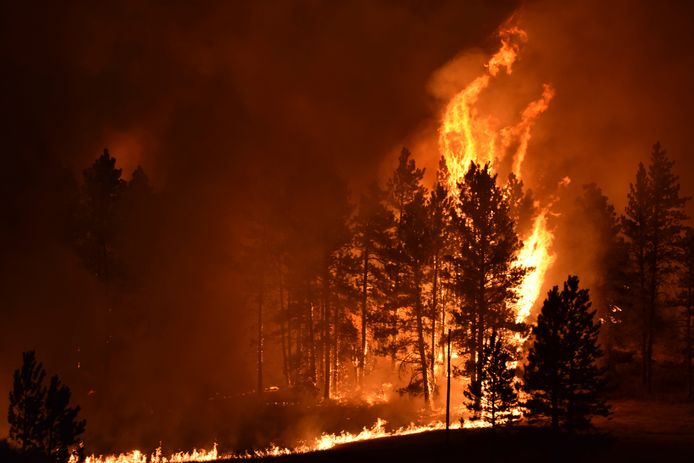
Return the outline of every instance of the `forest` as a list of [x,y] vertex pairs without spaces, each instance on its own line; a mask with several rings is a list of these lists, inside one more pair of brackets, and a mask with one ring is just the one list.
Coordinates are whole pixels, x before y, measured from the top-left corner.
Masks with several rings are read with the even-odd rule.
[[[374,402],[391,400],[380,381],[397,376],[403,385],[389,393],[421,398],[423,408],[433,417],[446,387],[446,356],[455,353],[453,376],[467,384],[464,394],[468,420],[508,425],[525,415],[527,419],[549,420],[553,428],[590,428],[590,416],[608,416],[607,393],[627,394],[635,359],[640,359],[639,374],[643,392],[652,393],[655,382],[661,390],[679,390],[692,401],[692,296],[694,289],[694,231],[685,225],[685,197],[681,197],[674,165],[658,142],[654,144],[648,164],[639,164],[627,195],[627,208],[620,215],[595,184],[585,185],[576,205],[605,244],[600,266],[593,268],[601,284],[590,290],[579,288],[579,277],[569,276],[561,292],[558,286],[549,291],[536,324],[518,318],[521,283],[533,269],[518,264],[521,238],[539,212],[532,193],[511,173],[504,182],[486,165],[471,164],[453,192],[449,191],[446,161],[442,157],[432,189],[422,183],[424,173],[405,147],[384,187],[374,182],[353,204],[344,185],[329,185],[339,204],[323,222],[298,221],[298,214],[283,214],[286,204],[249,216],[241,259],[252,264],[243,267],[246,309],[255,317],[256,395],[284,393],[284,400],[304,401]],[[139,166],[127,182],[107,149],[84,173],[74,216],[73,252],[105,287],[119,288],[134,280],[118,236],[137,215],[156,215],[157,196]],[[93,365],[92,375],[107,388],[112,340],[120,335],[110,325],[106,339],[93,346],[105,363]],[[21,388],[30,389],[43,368],[25,356],[26,378],[12,402],[22,409]],[[672,338],[665,351],[672,366],[654,361],[654,344],[665,335]],[[266,386],[272,368],[281,371],[282,386]],[[82,434],[85,423],[76,421],[79,406],[67,420]],[[560,374],[565,391],[557,395],[554,374]],[[21,443],[29,438],[14,435]]]
[[688,461],[694,453],[694,321],[694,229],[691,222],[693,177],[688,124],[694,62],[689,31],[692,8],[683,4],[520,1],[228,2],[140,2],[125,0],[88,5],[0,5],[0,48],[5,59],[4,165],[0,176],[0,378],[0,461],[38,463],[152,463],[240,459],[292,461],[441,461],[484,458],[491,461]]

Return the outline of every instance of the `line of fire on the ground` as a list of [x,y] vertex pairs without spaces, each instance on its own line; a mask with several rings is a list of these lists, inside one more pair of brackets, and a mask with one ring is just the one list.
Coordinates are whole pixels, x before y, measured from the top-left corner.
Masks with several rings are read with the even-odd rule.
[[[219,453],[217,443],[210,450],[196,449],[190,452],[177,452],[164,456],[160,447],[149,455],[138,450],[116,455],[97,456],[93,455],[86,458],[84,463],[167,463],[200,462],[220,460],[247,459],[287,455],[329,450],[339,445],[362,441],[389,437],[410,435],[445,429],[447,424],[443,421],[434,421],[425,425],[412,424],[392,430],[387,429],[385,420],[378,419],[374,425],[357,433],[342,432],[335,434],[323,433],[312,442],[304,443],[291,448],[272,445],[265,449],[238,453]],[[486,422],[469,420],[452,423],[449,428],[453,429],[486,427],[490,425]],[[76,459],[69,462],[76,463]]]

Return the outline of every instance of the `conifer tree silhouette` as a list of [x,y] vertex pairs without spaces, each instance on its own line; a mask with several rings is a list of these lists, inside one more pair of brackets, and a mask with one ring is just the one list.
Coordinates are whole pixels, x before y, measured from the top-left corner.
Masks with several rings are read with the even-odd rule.
[[579,288],[578,276],[569,276],[561,292],[556,285],[549,291],[536,324],[532,330],[533,340],[525,370],[525,380],[524,389],[531,397],[525,404],[531,419],[550,418],[553,430],[557,431],[562,425],[569,431],[588,427],[592,415],[608,416],[609,408],[604,399],[605,381],[604,377],[605,369],[596,363],[603,354],[597,342],[601,323],[595,323],[588,290]]

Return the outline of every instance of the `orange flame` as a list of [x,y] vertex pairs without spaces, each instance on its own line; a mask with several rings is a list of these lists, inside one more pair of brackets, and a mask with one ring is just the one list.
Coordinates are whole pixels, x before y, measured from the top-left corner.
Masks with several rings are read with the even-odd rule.
[[[371,428],[363,428],[361,432],[355,434],[342,431],[338,434],[331,434],[323,433],[311,443],[304,443],[292,448],[282,447],[272,445],[266,449],[236,454],[218,454],[216,443],[210,451],[196,449],[191,452],[181,452],[172,454],[167,457],[163,456],[160,448],[149,456],[137,450],[124,454],[86,457],[85,463],[167,463],[200,462],[223,460],[260,458],[327,450],[340,445],[372,439],[415,434],[431,431],[445,429],[445,422],[435,421],[426,425],[417,425],[413,424],[390,431],[386,429],[387,422],[379,418]],[[460,421],[451,424],[451,429],[489,427],[488,423],[481,421],[466,421],[461,425]],[[77,463],[78,459],[73,456],[68,463]]]
[[[491,80],[502,68],[510,75],[521,45],[527,38],[526,33],[518,28],[513,28],[501,32],[501,49],[491,57],[486,66],[486,72],[476,78],[461,91],[451,99],[447,106],[439,132],[439,144],[445,157],[449,171],[449,185],[452,191],[457,191],[457,184],[463,177],[471,161],[494,164],[497,156],[497,131],[492,129],[491,119],[479,116],[476,104],[481,93],[489,86]],[[510,144],[513,130],[508,132],[509,136],[505,137],[504,144]]]
[[[149,457],[144,453],[138,450],[134,450],[130,452],[116,455],[97,456],[93,455],[86,457],[84,463],[173,463],[214,461],[223,458],[229,458],[229,456],[220,455],[217,451],[217,444],[214,444],[212,450],[196,449],[190,452],[179,452],[171,454],[167,457],[162,455],[162,451],[159,447]],[[76,463],[80,460],[74,455],[69,458],[69,463]]]
[[540,294],[545,274],[555,257],[548,252],[554,237],[547,227],[547,210],[544,210],[536,217],[531,235],[526,239],[517,259],[518,263],[525,267],[534,269],[524,278],[518,291],[519,298],[516,305],[516,323],[522,323],[526,321],[531,312],[532,307]]
[[[253,458],[320,451],[328,450],[340,445],[367,440],[398,436],[409,435],[432,431],[445,429],[445,422],[437,421],[424,425],[417,425],[413,424],[390,431],[385,428],[387,421],[378,418],[376,423],[370,428],[363,428],[361,432],[355,434],[342,431],[338,434],[323,434],[310,444],[303,444],[292,449],[273,446],[267,449],[256,451],[238,456],[231,456],[227,458]],[[451,423],[451,429],[489,427],[489,423],[482,421],[468,421],[462,424],[459,422]]]
[[[452,195],[458,191],[457,184],[461,181],[472,161],[481,164],[489,163],[491,167],[503,159],[510,147],[517,146],[513,156],[512,170],[520,179],[531,135],[531,130],[536,120],[548,107],[555,93],[551,85],[545,84],[542,95],[536,100],[529,103],[521,113],[519,122],[515,125],[498,129],[493,128],[493,117],[480,115],[476,106],[480,95],[490,84],[493,78],[503,69],[510,76],[514,64],[517,60],[521,44],[527,41],[527,33],[515,27],[500,32],[501,47],[488,61],[485,72],[476,78],[451,99],[445,110],[439,132],[439,144],[449,172],[449,185]],[[518,264],[532,268],[518,290],[519,299],[516,306],[516,322],[525,322],[540,293],[546,272],[554,259],[549,251],[553,236],[547,225],[547,207],[535,220],[532,232],[524,241],[524,245],[518,256]]]
[[532,102],[523,110],[519,124],[511,128],[506,129],[503,133],[503,145],[507,147],[513,143],[513,140],[518,140],[518,148],[513,158],[513,172],[519,178],[521,178],[521,168],[526,155],[527,149],[531,136],[531,130],[535,121],[549,106],[549,104],[555,94],[554,89],[546,83],[543,87],[543,92],[540,98]]

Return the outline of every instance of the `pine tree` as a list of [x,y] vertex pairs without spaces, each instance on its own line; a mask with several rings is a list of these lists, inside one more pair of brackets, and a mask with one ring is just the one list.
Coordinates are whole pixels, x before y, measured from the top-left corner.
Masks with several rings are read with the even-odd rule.
[[[107,298],[109,294],[109,286],[116,276],[122,276],[120,255],[116,251],[115,240],[119,226],[119,214],[122,204],[123,194],[127,186],[126,182],[121,178],[122,170],[116,167],[116,160],[107,149],[101,154],[89,168],[84,170],[81,197],[81,230],[78,246],[86,265],[98,280],[104,284]],[[111,369],[113,340],[118,337],[116,317],[119,313],[108,304],[103,306],[101,317],[103,321],[100,336],[102,340],[101,345],[92,348],[102,352],[103,368],[101,372],[100,397],[107,398],[109,394]]]
[[660,144],[656,143],[652,149],[648,170],[640,163],[635,184],[631,184],[623,224],[624,232],[627,237],[638,283],[638,287],[634,297],[640,307],[642,339],[641,345],[642,363],[642,381],[647,390],[652,392],[652,363],[655,329],[662,304],[662,289],[668,278],[672,273],[678,258],[678,244],[682,234],[683,222],[687,217],[683,210],[688,198],[680,197],[678,177],[673,173],[674,161],[670,160]]
[[347,283],[349,279],[354,280],[358,273],[355,260],[348,251],[350,243],[347,216],[348,207],[346,191],[345,190],[342,214],[336,215],[327,228],[325,238],[324,258],[322,263],[321,286],[321,345],[323,364],[322,372],[324,387],[324,399],[329,399],[331,394],[331,384],[336,383],[336,374],[333,370],[333,366],[339,355],[337,348],[337,331],[340,321],[337,317],[337,313],[344,313],[343,303],[353,303],[355,288]]
[[428,226],[428,213],[425,201],[424,191],[418,191],[410,203],[406,206],[400,226],[401,252],[401,284],[403,296],[402,302],[408,310],[402,318],[405,326],[404,347],[411,351],[417,379],[412,385],[417,384],[424,396],[425,406],[429,406],[431,379],[427,353],[429,349],[425,335],[430,317],[425,313],[423,287],[426,268],[432,257],[432,245],[431,230]]
[[398,164],[392,176],[388,182],[388,187],[389,199],[391,206],[395,212],[396,221],[401,222],[406,206],[413,201],[416,194],[424,189],[421,184],[424,174],[424,170],[416,166],[415,160],[411,158],[411,153],[407,148],[403,148],[398,159]]
[[368,327],[372,317],[370,308],[382,301],[385,290],[384,266],[386,258],[386,253],[392,239],[391,233],[393,226],[393,213],[385,207],[385,194],[376,183],[372,183],[365,193],[361,195],[357,212],[352,227],[354,247],[358,250],[361,267],[360,277],[361,307],[360,345],[358,362],[358,382],[362,386],[365,370],[367,347]]
[[445,330],[445,307],[442,298],[442,277],[445,272],[444,258],[449,235],[451,208],[451,203],[448,186],[448,171],[444,156],[440,158],[436,182],[430,194],[427,202],[428,216],[428,227],[430,231],[431,260],[430,267],[431,295],[430,302],[431,322],[431,357],[430,361],[432,386],[436,391],[435,380],[436,350],[437,342],[437,325],[439,332],[438,342],[441,347],[442,358],[444,351],[444,345],[443,341]]
[[518,404],[518,395],[517,384],[515,380],[515,368],[510,367],[514,356],[502,337],[494,331],[482,351],[482,359],[483,365],[481,381],[470,384],[464,394],[469,402],[465,405],[477,415],[481,415],[484,420],[491,424],[493,429],[502,420],[509,424],[515,420],[514,410]]
[[24,453],[43,449],[43,437],[45,433],[43,426],[44,407],[46,396],[46,389],[44,385],[45,371],[42,364],[36,360],[35,351],[24,352],[22,367],[14,372],[13,381],[13,388],[10,393],[9,398],[10,402],[8,414],[9,432],[10,439],[17,443]]
[[556,431],[562,426],[571,431],[589,426],[591,415],[605,416],[610,412],[604,398],[605,382],[604,376],[605,369],[596,364],[603,354],[598,345],[600,323],[595,323],[588,290],[579,288],[578,276],[569,276],[561,292],[556,285],[549,291],[536,324],[532,329],[533,343],[530,349],[524,375],[524,389],[531,397],[525,405],[532,420],[550,417],[552,428]]
[[67,462],[73,453],[81,455],[82,447],[78,436],[84,432],[86,425],[86,420],[78,420],[77,416],[80,410],[80,406],[69,407],[71,393],[69,388],[60,382],[58,376],[54,375],[51,379],[46,395],[45,408],[45,435],[43,443],[44,452],[53,460],[62,463]]
[[479,382],[483,375],[482,351],[485,338],[493,331],[515,328],[511,304],[517,300],[516,289],[520,284],[527,270],[514,264],[518,252],[522,247],[515,230],[515,225],[510,215],[510,207],[502,189],[496,184],[497,176],[490,174],[489,165],[482,167],[472,163],[463,180],[458,186],[460,190],[451,223],[456,242],[450,258],[454,273],[453,288],[460,298],[462,307],[454,314],[459,331],[469,331],[471,361],[470,366],[472,383]]
[[644,164],[639,162],[636,177],[636,181],[630,185],[625,213],[622,219],[622,227],[628,242],[630,257],[634,271],[636,283],[636,288],[631,294],[632,305],[638,307],[638,314],[639,330],[641,334],[642,382],[645,386],[649,381],[649,368],[647,356],[647,347],[650,330],[648,323],[649,317],[649,310],[647,294],[647,272],[646,257],[649,240],[649,222],[651,202],[651,186]]
[[[325,361],[331,361],[330,368],[326,367],[326,371],[331,374],[330,384],[325,384],[332,389],[332,396],[338,395],[341,378],[347,377],[352,370],[352,366],[359,363],[360,342],[359,331],[353,320],[358,313],[357,309],[360,299],[360,288],[358,284],[358,279],[361,271],[359,259],[354,256],[350,243],[346,243],[343,247],[333,253],[329,270],[329,279],[328,298],[325,308],[328,331],[325,341],[326,354]],[[354,383],[359,384],[359,376]]]
[[687,395],[689,400],[694,400],[694,375],[692,363],[694,352],[693,348],[694,336],[692,321],[694,314],[694,229],[688,228],[682,241],[682,249],[681,270],[679,280],[679,292],[678,296],[679,302],[683,308],[684,315],[682,320],[684,325],[683,335],[684,339],[684,367],[687,379]]
[[52,377],[48,388],[43,384],[46,374],[42,364],[36,361],[35,351],[23,353],[23,363],[21,368],[15,371],[13,388],[10,394],[10,404],[8,414],[8,422],[10,426],[10,439],[17,443],[23,453],[41,455],[59,463],[67,462],[72,454],[80,455],[82,447],[79,437],[85,430],[86,421],[77,419],[80,407],[69,407],[70,397],[70,389],[62,384],[57,376]]
[[101,281],[108,281],[113,273],[114,259],[112,244],[117,208],[119,202],[126,186],[126,182],[121,178],[122,170],[115,167],[116,160],[106,148],[102,155],[87,169],[83,173],[84,182],[83,191],[83,243],[87,249],[85,256],[89,265]]
[[652,361],[655,325],[659,315],[659,309],[662,304],[662,288],[674,270],[678,257],[678,245],[683,229],[682,223],[687,217],[683,210],[687,199],[679,195],[679,179],[673,172],[674,161],[670,160],[660,144],[656,143],[653,148],[648,173],[652,187],[651,198],[651,206],[650,241],[647,256],[647,264],[649,277],[648,292],[649,310],[648,323],[649,331],[646,349],[648,380],[647,384],[648,390],[652,391]]
[[400,331],[399,323],[401,316],[400,309],[407,306],[407,301],[411,299],[406,290],[403,272],[406,272],[406,257],[403,250],[403,220],[406,208],[413,202],[417,194],[421,194],[424,190],[421,181],[424,175],[424,170],[417,167],[415,162],[407,148],[403,148],[399,157],[397,166],[388,182],[387,188],[389,205],[394,217],[392,239],[385,253],[384,278],[385,284],[389,287],[383,309],[380,313],[374,314],[374,336],[378,343],[378,349],[379,353],[390,356],[394,368],[399,355],[404,349],[398,335]]

